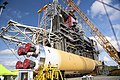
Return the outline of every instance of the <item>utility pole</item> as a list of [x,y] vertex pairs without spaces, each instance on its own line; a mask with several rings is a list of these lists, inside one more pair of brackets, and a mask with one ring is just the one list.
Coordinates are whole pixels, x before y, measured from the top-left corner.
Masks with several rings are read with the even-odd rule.
[[0,6],[0,17],[3,11],[3,9],[7,8],[5,7],[8,3],[6,0],[3,4],[3,5]]

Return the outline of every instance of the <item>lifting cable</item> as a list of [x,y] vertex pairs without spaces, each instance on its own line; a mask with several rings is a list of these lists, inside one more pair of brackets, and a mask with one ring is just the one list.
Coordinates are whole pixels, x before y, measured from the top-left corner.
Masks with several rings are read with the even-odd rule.
[[43,46],[45,46],[45,42],[47,37],[46,33],[45,29],[46,31],[46,10],[45,8],[43,15],[44,13],[45,18],[43,24],[44,22],[44,27],[43,40]]
[[15,54],[15,53],[8,45],[5,41],[5,40],[2,39],[3,41],[6,45],[11,51],[16,58],[20,61],[20,60]]
[[116,10],[120,11],[120,9],[108,4],[102,1],[98,0],[95,0],[101,3],[110,7]]
[[40,13],[38,13],[38,28],[40,28]]
[[117,36],[115,32],[114,28],[110,19],[109,15],[105,6],[104,3],[102,3],[105,11],[110,24],[111,28],[113,32],[113,34],[117,43],[119,51],[120,49],[120,47],[119,42],[117,38]]

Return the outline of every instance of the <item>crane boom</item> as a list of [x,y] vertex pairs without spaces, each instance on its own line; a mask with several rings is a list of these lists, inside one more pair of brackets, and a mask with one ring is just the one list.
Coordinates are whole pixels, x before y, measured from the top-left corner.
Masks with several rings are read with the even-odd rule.
[[87,24],[89,26],[84,26],[88,28],[87,29],[89,28],[90,33],[93,35],[98,42],[109,54],[111,58],[113,58],[120,66],[120,54],[116,49],[107,39],[97,28],[91,21],[80,9],[72,0],[66,0],[67,2],[67,4],[71,5],[71,6],[79,15]]

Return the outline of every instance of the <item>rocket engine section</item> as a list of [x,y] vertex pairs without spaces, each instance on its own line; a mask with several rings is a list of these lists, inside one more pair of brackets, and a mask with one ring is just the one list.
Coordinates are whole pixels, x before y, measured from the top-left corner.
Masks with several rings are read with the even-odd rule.
[[88,73],[94,70],[95,68],[96,67],[101,65],[101,63],[97,61],[93,60],[92,59],[81,56],[79,56],[75,54],[66,52],[52,48],[44,46],[43,49],[44,47],[44,53],[43,50],[42,51],[43,53],[40,53],[40,62],[44,63],[44,65],[49,65],[50,63],[53,67],[54,66],[58,67],[58,69],[66,71],[80,71],[80,73]]
[[[63,51],[52,48],[45,46],[43,46],[39,45],[39,50],[40,52],[36,58],[36,60],[38,60],[40,64],[38,64],[35,62],[31,60],[27,59],[26,58],[22,64],[22,62],[18,62],[16,65],[16,68],[19,68],[18,64],[19,66],[20,64],[20,69],[23,63],[23,67],[24,69],[31,68],[29,69],[35,68],[33,69],[38,69],[40,65],[41,64],[43,63],[44,66],[49,65],[54,66],[52,67],[57,67],[59,70],[68,71],[66,72],[71,71],[78,71],[83,74],[84,73],[88,73],[93,71],[93,69],[94,71],[96,67],[101,65],[101,63],[99,61],[93,60],[92,59],[81,56],[71,53],[70,53]],[[35,55],[37,53],[34,53],[31,55]],[[26,53],[26,54],[30,54],[28,53],[30,52]],[[38,67],[36,67],[37,65]]]

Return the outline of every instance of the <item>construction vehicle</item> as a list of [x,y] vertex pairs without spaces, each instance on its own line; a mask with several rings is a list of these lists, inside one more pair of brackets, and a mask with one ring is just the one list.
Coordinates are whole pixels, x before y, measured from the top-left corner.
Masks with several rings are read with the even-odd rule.
[[[2,28],[2,33],[1,31],[0,36],[4,41],[7,45],[8,46],[12,45],[10,44],[11,42],[16,44],[17,48],[17,52],[19,56],[24,56],[25,58],[26,59],[22,62],[20,59],[16,64],[16,68],[19,70],[19,74],[18,79],[23,80],[27,79],[28,80],[56,80],[63,80],[66,74],[67,76],[68,72],[71,74],[83,74],[81,75],[88,74],[94,72],[98,73],[101,68],[102,64],[102,62],[98,61],[98,55],[99,53],[95,46],[97,46],[95,41],[90,39],[87,37],[85,35],[81,25],[77,23],[77,19],[73,13],[75,11],[79,12],[78,13],[89,26],[90,26],[92,33],[101,45],[109,52],[110,52],[110,56],[113,58],[119,63],[119,54],[117,51],[107,39],[98,31],[87,17],[82,12],[72,1],[73,0],[67,0],[67,4],[68,4],[74,9],[72,13],[70,10],[66,10],[61,7],[61,5],[59,5],[57,0],[55,0],[51,3],[46,5],[41,9],[38,11],[39,15],[42,11],[44,11],[41,23],[40,23],[39,27],[37,27],[27,26],[11,20],[8,23],[7,28]],[[9,44],[5,42],[5,40],[9,41]],[[13,53],[17,53],[15,52],[13,51]],[[30,57],[34,57],[34,59],[32,58]]]

